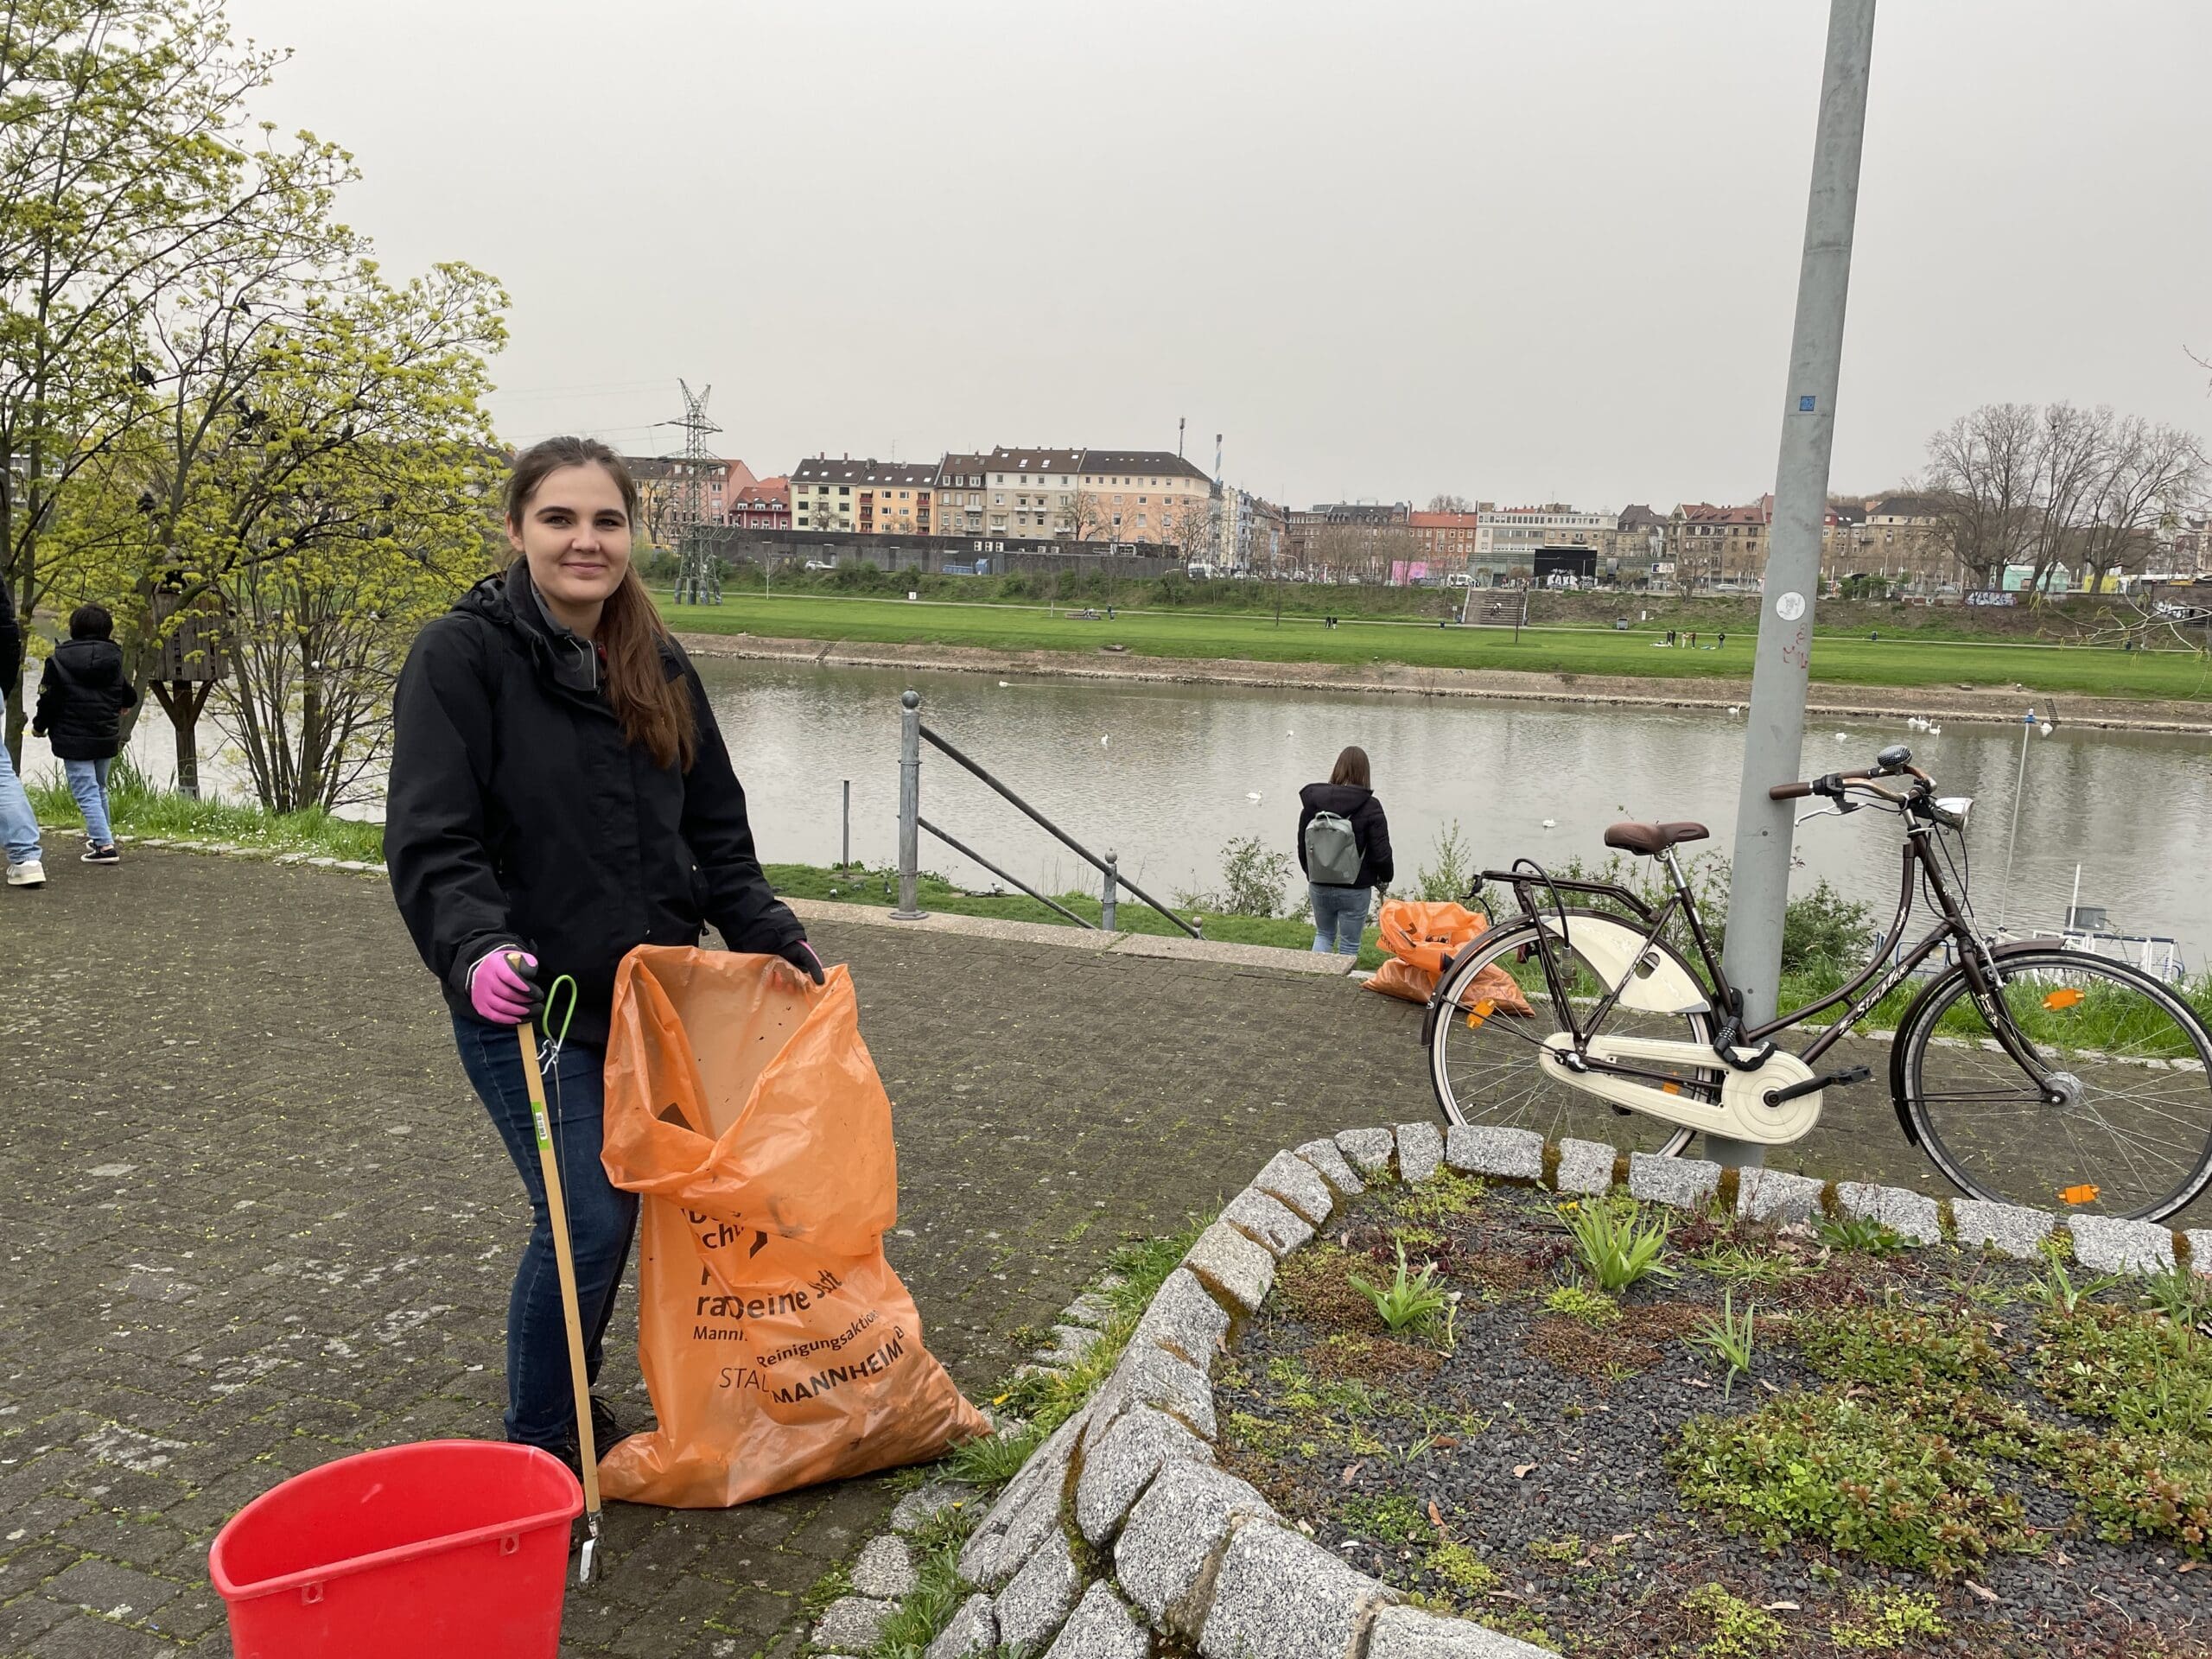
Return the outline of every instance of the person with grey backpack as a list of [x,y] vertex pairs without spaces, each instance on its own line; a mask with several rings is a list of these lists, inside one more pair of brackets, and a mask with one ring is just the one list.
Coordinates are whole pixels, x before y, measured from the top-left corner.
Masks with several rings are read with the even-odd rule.
[[1371,788],[1370,760],[1364,749],[1354,745],[1341,751],[1327,782],[1309,785],[1301,791],[1297,842],[1300,866],[1307,876],[1316,931],[1313,952],[1357,955],[1376,888],[1389,886],[1395,874],[1385,811]]

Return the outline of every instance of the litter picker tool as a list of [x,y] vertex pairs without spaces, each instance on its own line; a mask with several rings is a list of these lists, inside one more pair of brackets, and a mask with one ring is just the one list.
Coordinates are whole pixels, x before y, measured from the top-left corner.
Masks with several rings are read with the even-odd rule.
[[[525,1077],[556,1258],[573,1389],[587,1535],[580,1550],[578,1583],[590,1582],[602,1521],[585,1351],[572,1249],[558,1160],[548,1110],[540,1054],[534,1024],[525,1018],[516,1028]],[[575,1010],[577,987],[571,976],[563,976],[549,988],[547,1004],[549,1027],[552,1003],[565,985],[569,1001],[546,1051],[556,1062]],[[510,964],[520,968],[519,958],[511,954]]]

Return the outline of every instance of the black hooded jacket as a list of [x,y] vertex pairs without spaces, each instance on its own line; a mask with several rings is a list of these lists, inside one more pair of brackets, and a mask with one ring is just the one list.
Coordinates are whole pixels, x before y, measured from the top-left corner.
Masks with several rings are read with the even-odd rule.
[[1307,866],[1304,836],[1307,826],[1317,812],[1332,812],[1349,821],[1363,858],[1356,887],[1386,887],[1394,878],[1395,871],[1386,817],[1378,798],[1366,786],[1324,783],[1307,785],[1300,792],[1300,812],[1295,837],[1301,871]]
[[601,688],[589,644],[548,622],[519,561],[504,577],[486,578],[418,636],[397,684],[385,846],[391,881],[404,922],[454,1013],[472,1018],[467,981],[471,968],[490,950],[514,944],[537,957],[544,981],[572,974],[580,991],[570,1037],[594,1044],[606,1041],[616,965],[638,944],[695,945],[709,921],[733,950],[775,952],[805,935],[799,920],[773,894],[756,858],[744,797],[696,672],[672,639],[662,645],[667,674],[689,682],[698,737],[691,770],[657,766],[646,749],[629,744]]
[[120,752],[120,713],[138,701],[124,668],[121,649],[109,639],[72,639],[60,643],[45,662],[31,729],[48,740],[54,754],[61,760],[86,761],[111,759]]

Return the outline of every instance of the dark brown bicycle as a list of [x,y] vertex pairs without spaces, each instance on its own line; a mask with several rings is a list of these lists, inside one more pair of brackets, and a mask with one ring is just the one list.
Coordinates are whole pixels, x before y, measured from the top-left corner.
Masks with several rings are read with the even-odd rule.
[[[1748,1027],[1674,849],[1709,835],[1696,823],[1614,824],[1605,844],[1664,864],[1671,894],[1656,905],[1617,883],[1555,877],[1529,860],[1481,874],[1471,903],[1493,884],[1510,892],[1518,906],[1447,963],[1423,1020],[1436,1098],[1451,1122],[1530,1128],[1555,1141],[1572,1135],[1671,1156],[1699,1132],[1766,1145],[1798,1141],[1817,1123],[1826,1088],[1868,1077],[1867,1068],[1820,1069],[1834,1046],[1916,978],[1922,982],[1894,1020],[1889,1088],[1903,1132],[1959,1190],[1976,1198],[2158,1220],[2186,1206],[2212,1181],[2212,1037],[2196,1010],[2151,975],[2048,940],[1991,941],[1976,928],[1967,896],[1965,828],[1970,801],[1938,798],[1933,781],[1902,745],[1884,750],[1872,766],[1772,788],[1773,799],[1819,798],[1836,815],[1872,808],[1898,817],[1904,837],[1897,915],[1869,963],[1849,982],[1767,1023]],[[1935,918],[1917,943],[1900,944],[1918,894]],[[1704,973],[1668,936],[1678,918]],[[1777,1040],[1802,1027],[1815,1033],[1794,1052]]]

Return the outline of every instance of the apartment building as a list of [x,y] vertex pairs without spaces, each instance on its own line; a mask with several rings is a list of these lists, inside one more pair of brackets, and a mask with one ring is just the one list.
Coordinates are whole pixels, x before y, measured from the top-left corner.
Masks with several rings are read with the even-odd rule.
[[1666,518],[1647,505],[1631,504],[1615,517],[1612,530],[1601,535],[1599,545],[1601,572],[1623,581],[1641,582],[1673,574],[1658,568],[1665,563]]
[[1324,569],[1362,575],[1375,573],[1393,561],[1408,556],[1412,541],[1408,533],[1412,509],[1408,503],[1324,503],[1287,515],[1293,560],[1300,569]]
[[[624,463],[638,489],[638,525],[653,546],[673,547],[679,534],[677,520],[683,505],[682,483],[686,464],[678,457],[624,457]],[[713,525],[728,523],[729,505],[759,480],[742,460],[724,459],[709,462],[700,474],[700,512],[702,523]]]
[[1266,575],[1281,569],[1288,560],[1287,518],[1283,509],[1251,493],[1231,486],[1224,486],[1217,499],[1218,527],[1215,563],[1224,569]]
[[861,534],[934,534],[937,463],[906,463],[820,455],[800,461],[790,474],[791,527],[799,530],[838,531]]
[[978,493],[984,495],[982,534],[1008,539],[1038,541],[1073,535],[1081,451],[1074,448],[1012,448],[999,447],[982,458],[981,475],[988,481]]
[[746,529],[783,530],[791,528],[791,486],[788,477],[779,476],[759,480],[738,493],[727,507],[725,523]]
[[1188,553],[1198,548],[1196,514],[1203,513],[1211,525],[1212,480],[1191,461],[1167,452],[1088,448],[1081,453],[1080,488],[1074,532],[1080,539],[1180,543]]
[[1419,556],[1428,565],[1430,575],[1467,573],[1476,553],[1480,519],[1480,513],[1416,511],[1408,514],[1408,526],[1421,547]]
[[936,517],[940,534],[983,536],[988,529],[988,456],[982,454],[948,453],[942,459],[935,478]]
[[1762,578],[1770,540],[1773,498],[1769,493],[1752,505],[1725,507],[1708,503],[1679,504],[1668,521],[1667,547],[1669,561],[1675,565],[1675,582],[1686,590],[1713,587],[1755,588]]

